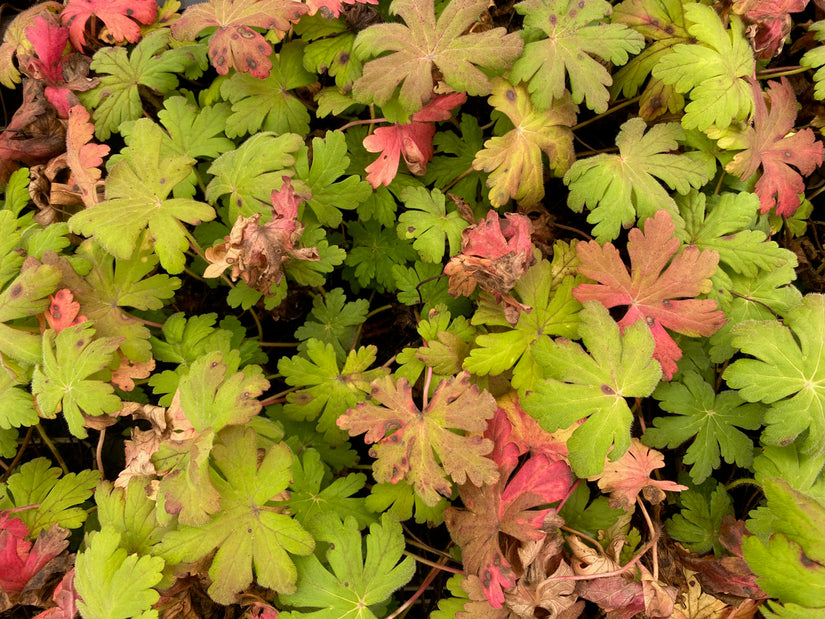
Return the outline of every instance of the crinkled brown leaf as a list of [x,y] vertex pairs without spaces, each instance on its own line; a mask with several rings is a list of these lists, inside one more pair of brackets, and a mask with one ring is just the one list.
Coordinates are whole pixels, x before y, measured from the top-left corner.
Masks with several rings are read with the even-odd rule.
[[284,177],[284,181],[280,190],[272,192],[273,219],[263,225],[259,223],[261,215],[257,213],[250,217],[239,217],[223,243],[207,249],[205,253],[209,264],[204,273],[205,277],[219,277],[226,268],[232,267],[231,276],[234,281],[240,277],[249,287],[269,295],[273,286],[282,281],[284,265],[292,259],[317,261],[319,257],[317,248],[296,248],[294,244],[301,238],[304,226],[297,218],[299,197],[295,192],[288,177]]

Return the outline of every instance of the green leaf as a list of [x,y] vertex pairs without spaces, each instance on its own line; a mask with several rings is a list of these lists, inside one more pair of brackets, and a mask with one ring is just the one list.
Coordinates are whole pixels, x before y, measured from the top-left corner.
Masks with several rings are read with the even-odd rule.
[[32,379],[32,390],[42,418],[55,418],[57,413],[62,411],[71,433],[78,438],[86,438],[84,415],[97,416],[115,412],[121,408],[121,401],[111,384],[94,376],[106,369],[115,357],[115,353],[120,343],[120,338],[96,338],[92,323],[87,321],[67,328],[56,334],[51,328],[43,334],[43,362],[35,367]]
[[[820,45],[807,51],[802,57],[799,62],[801,66],[811,68],[818,68],[812,77],[815,85],[814,98],[821,100],[825,98],[825,45]],[[809,33],[813,32],[813,39],[819,42],[825,40],[825,20],[815,22],[808,27]]]
[[472,321],[473,325],[484,324],[494,327],[505,327],[476,337],[476,345],[464,362],[464,368],[477,375],[496,375],[512,370],[512,386],[522,393],[533,388],[542,373],[532,354],[539,342],[549,340],[551,336],[576,337],[581,305],[572,297],[572,290],[581,280],[571,275],[558,282],[553,264],[545,260],[541,260],[527,271],[513,288],[516,298],[533,309],[529,312],[521,312],[515,327],[510,326],[500,305],[493,303],[491,299],[484,299]]
[[232,115],[227,119],[225,129],[228,137],[233,138],[262,131],[282,134],[290,132],[305,135],[309,133],[310,115],[304,103],[288,91],[307,86],[316,80],[316,76],[304,69],[302,57],[305,44],[297,40],[281,46],[280,52],[273,56],[273,66],[267,78],[260,79],[248,73],[235,73],[221,84],[221,96],[232,103]]
[[94,108],[95,135],[100,140],[106,140],[126,121],[139,119],[143,114],[143,103],[140,93],[141,87],[162,95],[172,91],[178,86],[178,79],[175,75],[198,63],[197,56],[191,48],[167,49],[171,38],[168,30],[159,30],[146,35],[129,54],[124,46],[103,47],[95,54],[91,67],[100,77],[100,84],[86,93],[79,93],[81,100],[87,107]]
[[[297,560],[301,575],[296,592],[280,596],[281,601],[291,606],[321,609],[309,615],[314,619],[377,619],[370,608],[387,600],[394,591],[407,583],[415,573],[415,562],[410,556],[400,562],[404,549],[404,538],[401,525],[388,514],[383,514],[380,523],[372,524],[364,543],[356,519],[349,516],[343,523],[335,515],[325,515],[319,522],[319,539],[331,543],[325,557],[330,566],[328,571],[314,555]],[[284,619],[297,619],[307,615],[303,613],[284,613]],[[366,544],[366,557],[362,548],[362,543]]]
[[224,356],[221,352],[210,352],[193,362],[189,372],[181,378],[179,386],[180,405],[186,417],[199,434],[208,428],[216,433],[228,425],[244,425],[260,412],[261,404],[256,398],[269,387],[269,382],[263,377],[261,367],[254,365],[248,366],[243,370],[237,371],[240,360],[239,353]]
[[41,341],[37,334],[4,323],[21,318],[33,316],[46,310],[49,304],[49,295],[55,292],[60,281],[60,270],[50,265],[38,265],[30,267],[17,267],[19,273],[5,288],[0,295],[0,353],[28,365],[33,365],[41,360]]
[[306,348],[306,340],[315,339],[326,344],[331,344],[335,350],[338,361],[343,363],[355,340],[357,329],[365,321],[369,306],[369,301],[365,299],[347,302],[343,289],[337,287],[323,295],[315,295],[313,299],[313,308],[310,313],[310,318],[300,327],[295,332],[295,337],[303,342],[298,351],[304,352]]
[[[347,230],[352,240],[352,247],[344,260],[348,268],[343,272],[349,280],[356,279],[352,284],[356,293],[359,286],[374,288],[379,292],[393,291],[396,287],[393,272],[394,265],[403,266],[417,258],[416,252],[409,243],[399,238],[394,227],[385,227],[377,221],[365,221],[360,217],[363,222],[353,221],[347,223]],[[375,259],[378,255],[383,259]]]
[[733,344],[746,354],[756,359],[740,359],[728,366],[723,375],[729,386],[740,391],[741,397],[747,401],[770,404],[765,416],[766,427],[761,437],[766,444],[785,445],[799,438],[803,453],[825,454],[825,445],[820,439],[825,433],[825,392],[821,385],[825,383],[825,348],[821,345],[825,338],[825,295],[809,294],[803,300],[802,305],[789,310],[784,325],[777,321],[746,321],[733,328]]
[[398,292],[397,297],[398,301],[407,305],[422,305],[420,312],[425,314],[436,305],[443,303],[455,314],[467,313],[470,308],[470,302],[465,297],[453,298],[448,291],[448,280],[443,275],[443,266],[440,264],[417,261],[410,267],[398,265],[393,265],[392,270]]
[[754,459],[753,469],[755,478],[760,484],[770,478],[782,478],[795,490],[812,497],[825,505],[825,479],[821,474],[825,465],[825,455],[812,455],[801,453],[797,444],[791,444],[784,446],[763,446],[762,453]]
[[229,194],[229,215],[224,222],[229,226],[233,225],[238,216],[251,216],[256,213],[271,217],[271,191],[280,188],[283,176],[293,176],[293,171],[288,169],[295,164],[295,158],[293,154],[301,148],[303,140],[300,135],[289,133],[280,136],[267,132],[261,132],[253,135],[236,149],[224,153],[211,164],[208,171],[214,177],[207,186],[205,194],[207,201],[214,204],[222,195]]
[[8,429],[0,427],[0,457],[11,459],[17,454],[18,448],[18,441],[19,435],[17,430],[13,428]]
[[99,472],[95,470],[84,470],[77,474],[71,473],[61,477],[61,468],[51,467],[47,458],[36,458],[21,465],[9,478],[5,484],[0,484],[0,509],[8,509],[33,505],[38,507],[17,512],[15,516],[20,518],[28,528],[31,536],[36,537],[40,531],[47,529],[54,524],[67,529],[78,529],[87,519],[87,510],[79,506],[90,498],[100,478]]
[[73,261],[50,254],[44,255],[44,261],[58,267],[62,273],[62,285],[69,288],[81,306],[81,313],[94,323],[98,337],[118,337],[123,339],[118,348],[129,359],[136,362],[147,362],[153,357],[149,340],[150,333],[142,321],[126,312],[126,308],[135,308],[141,310],[157,310],[162,308],[167,300],[171,299],[181,284],[180,279],[161,273],[150,274],[157,269],[158,260],[145,236],[141,237],[132,254],[125,259],[116,259],[93,240],[84,241],[77,250]]
[[195,159],[215,159],[221,154],[235,147],[234,143],[223,135],[230,109],[228,104],[220,103],[199,108],[180,96],[171,96],[164,101],[164,108],[158,112],[158,118],[168,134],[163,136],[164,154],[168,156],[179,156]]
[[[478,190],[484,179],[483,173],[471,167],[477,152],[483,149],[484,136],[476,118],[469,114],[462,114],[460,118],[460,135],[445,128],[437,132],[433,139],[433,146],[436,154],[428,165],[424,180],[426,185],[442,189],[449,187],[450,191],[472,204],[480,192]],[[480,218],[487,214],[489,205],[482,203],[477,206],[476,217]]]
[[745,560],[758,577],[757,582],[766,593],[782,602],[794,604],[811,609],[825,610],[825,565],[825,546],[820,535],[816,533],[825,523],[825,507],[818,501],[793,489],[786,481],[781,479],[765,480],[763,485],[769,509],[776,512],[778,516],[775,522],[776,532],[766,541],[755,535],[743,539],[742,548]]
[[[343,19],[330,20],[321,18],[318,14],[311,17],[303,17],[295,27],[295,32],[304,33],[302,25],[316,19],[320,19],[328,25],[325,32],[312,35],[304,34],[302,38],[308,41],[313,40],[305,48],[303,63],[305,69],[317,73],[327,72],[330,76],[334,77],[336,86],[342,90],[348,90],[354,81],[361,76],[363,64],[353,51],[356,34],[349,31],[349,24]],[[335,112],[337,116],[341,112]]]
[[142,232],[146,229],[162,265],[170,274],[183,272],[186,260],[184,253],[189,246],[188,233],[183,223],[197,224],[215,218],[215,212],[212,207],[202,202],[183,198],[169,198],[169,194],[178,183],[186,179],[195,161],[184,156],[162,157],[163,130],[149,119],[141,119],[135,123],[128,148],[123,151],[125,157],[112,168],[106,181],[106,199],[93,207],[79,212],[69,220],[70,229],[76,233],[94,237],[105,249],[116,257],[125,260],[131,258]]
[[401,198],[407,210],[399,216],[397,229],[399,239],[414,239],[413,246],[418,252],[424,262],[441,262],[444,256],[445,240],[449,247],[449,256],[455,255],[461,248],[462,231],[470,224],[461,217],[454,205],[448,211],[444,194],[436,188],[430,191],[423,187],[406,187],[401,194]]
[[[299,242],[299,246],[308,247],[315,247],[318,251],[319,257],[318,261],[304,260],[294,260],[287,263],[285,272],[300,285],[315,287],[325,286],[327,278],[326,274],[333,272],[334,268],[343,263],[346,257],[346,251],[336,245],[331,245],[327,237],[328,231],[315,222],[307,226]],[[276,304],[280,304],[282,297]]]
[[433,0],[393,0],[390,12],[401,16],[405,23],[378,24],[361,31],[355,41],[354,51],[362,60],[376,55],[381,57],[365,63],[362,77],[353,84],[353,93],[358,100],[384,106],[391,98],[400,84],[398,99],[407,113],[417,112],[431,96],[434,85],[432,71],[436,66],[443,80],[454,90],[476,96],[489,94],[490,81],[481,69],[501,70],[509,67],[522,51],[523,43],[516,33],[507,34],[503,27],[463,34],[479,17],[488,5],[486,0],[452,0],[444,9],[436,21]]
[[286,490],[291,474],[292,454],[286,445],[279,443],[270,447],[259,463],[255,432],[251,428],[229,427],[224,430],[212,451],[214,467],[210,478],[221,497],[221,510],[204,526],[181,526],[165,535],[157,550],[169,563],[189,562],[201,559],[216,551],[209,572],[212,582],[207,593],[218,603],[229,604],[234,602],[237,594],[253,583],[253,567],[258,585],[282,592],[294,591],[298,572],[290,556],[311,554],[315,545],[313,538],[298,522],[268,504],[271,498]]
[[780,247],[761,230],[754,229],[759,208],[759,199],[756,194],[744,192],[734,194],[727,192],[710,198],[706,208],[707,197],[703,193],[692,191],[683,198],[676,198],[681,213],[686,223],[686,230],[678,235],[683,243],[718,252],[721,264],[727,265],[732,271],[754,279],[761,270],[770,272],[787,264],[796,265],[796,257],[792,251]]
[[131,618],[150,619],[158,617],[158,612],[150,609],[161,596],[153,587],[161,581],[164,561],[159,557],[130,554],[119,546],[121,535],[112,527],[106,527],[98,532],[90,532],[87,537],[87,549],[77,555],[74,585],[81,599],[77,601],[78,608],[85,619],[127,619]]
[[422,497],[417,493],[412,485],[403,480],[394,483],[377,483],[373,485],[365,501],[366,507],[374,513],[388,512],[394,516],[400,521],[407,521],[415,515],[415,522],[419,524],[428,523],[431,527],[441,524],[444,519],[444,510],[451,504],[443,497],[433,506],[428,505]]
[[576,119],[576,107],[568,95],[560,96],[552,106],[544,110],[535,110],[524,85],[512,86],[509,82],[498,78],[493,80],[493,92],[487,102],[510,120],[514,128],[501,136],[494,137],[484,143],[484,148],[476,153],[471,167],[490,173],[486,183],[490,189],[489,196],[492,207],[504,206],[510,199],[515,199],[527,206],[536,205],[544,196],[544,164],[542,160],[542,152],[547,156],[550,168],[554,175],[562,176],[575,160],[572,127]]
[[756,404],[745,404],[736,391],[726,391],[718,393],[697,373],[691,370],[681,374],[679,380],[661,384],[653,394],[662,409],[671,412],[676,416],[657,416],[653,422],[653,427],[648,427],[643,438],[645,444],[655,447],[675,448],[688,440],[693,439],[685,454],[684,463],[691,464],[690,476],[695,484],[703,483],[720,465],[720,453],[726,462],[749,468],[753,461],[753,441],[737,428],[755,430],[761,426],[764,407]]
[[607,496],[598,496],[590,501],[590,490],[587,484],[582,483],[577,485],[558,514],[565,520],[565,525],[578,531],[594,536],[616,524],[622,514],[626,514],[623,509],[609,507]]
[[[617,100],[621,94],[628,98],[635,96],[661,58],[670,52],[671,48],[678,44],[691,42],[686,26],[682,0],[626,0],[616,6],[612,16],[612,22],[624,24],[634,29],[649,41],[645,49],[612,75],[613,84],[610,90],[611,96]],[[641,116],[648,121],[667,112],[675,114],[684,109],[684,97],[675,91],[672,86],[663,84],[660,80],[650,79],[643,91],[639,103]]]
[[694,44],[677,44],[659,60],[652,71],[653,76],[666,84],[673,85],[678,93],[688,93],[692,101],[686,107],[682,122],[684,129],[707,130],[712,124],[723,130],[732,123],[747,119],[753,111],[753,101],[750,86],[746,79],[754,73],[753,52],[741,20],[734,12],[729,15],[730,30],[726,29],[713,7],[697,3],[684,5],[684,14],[689,22],[688,31],[698,42]]
[[127,488],[116,488],[111,482],[103,481],[99,484],[95,492],[98,519],[101,529],[114,529],[121,537],[118,546],[131,554],[146,555],[152,553],[152,547],[162,539],[165,530],[158,525],[155,515],[156,509],[155,502],[148,497],[145,488],[146,484],[145,479],[134,477],[129,480]]
[[4,403],[0,409],[0,430],[7,430],[11,428],[26,427],[38,424],[39,416],[34,404],[33,397],[26,388],[26,382],[18,382],[11,371],[0,364],[0,402]]
[[317,419],[317,428],[329,442],[336,444],[343,442],[345,434],[336,425],[337,418],[348,409],[365,400],[370,390],[370,382],[387,374],[388,370],[383,367],[368,369],[375,361],[377,350],[375,346],[362,347],[350,351],[344,363],[340,368],[333,346],[311,338],[306,344],[306,356],[283,357],[278,362],[278,368],[287,384],[301,388],[288,394],[284,412],[289,417],[300,419]]
[[712,549],[717,556],[722,556],[724,549],[719,539],[723,518],[734,515],[733,503],[725,488],[714,481],[697,489],[690,489],[680,493],[678,500],[682,508],[681,513],[673,516],[666,524],[667,532],[675,539],[683,543],[692,551],[699,554],[705,554]]
[[[310,193],[307,203],[320,224],[331,227],[340,225],[342,218],[341,210],[352,210],[372,194],[370,184],[354,175],[339,180],[345,173],[350,161],[344,134],[339,131],[330,131],[322,138],[313,138],[311,152],[311,165],[309,159],[309,151],[302,149],[296,156],[295,170],[297,179],[306,184]],[[296,183],[296,188],[301,186]]]
[[8,179],[4,188],[4,196],[2,209],[10,211],[16,218],[27,204],[28,205],[31,199],[28,192],[29,180],[29,169],[24,167],[16,170],[12,172]]
[[317,538],[322,529],[319,525],[319,517],[326,513],[335,513],[340,519],[354,518],[361,530],[375,520],[373,515],[365,508],[364,498],[351,496],[362,490],[366,482],[366,476],[362,473],[354,473],[329,481],[319,453],[316,449],[307,449],[301,458],[295,457],[292,466],[292,481],[290,485],[290,498],[282,503],[290,508],[296,520]]
[[533,355],[547,378],[538,382],[534,393],[528,395],[523,404],[524,410],[537,419],[544,429],[550,431],[569,427],[583,417],[587,417],[585,422],[577,427],[567,442],[571,466],[578,477],[598,475],[603,470],[606,455],[614,461],[623,455],[630,445],[630,428],[633,418],[625,397],[648,397],[662,378],[661,368],[653,358],[654,340],[643,320],[627,327],[622,334],[606,308],[598,302],[587,302],[580,314],[579,333],[589,353],[572,341],[543,339],[534,346]]
[[612,11],[611,4],[603,0],[589,0],[583,3],[572,0],[526,0],[514,6],[524,17],[524,35],[534,39],[532,28],[541,31],[547,37],[527,42],[521,56],[513,65],[511,77],[514,82],[527,82],[535,107],[544,110],[550,108],[554,100],[561,99],[565,91],[565,76],[569,81],[574,104],[584,101],[588,108],[598,113],[606,111],[609,98],[607,87],[613,82],[603,63],[608,62],[617,67],[628,62],[628,54],[636,54],[645,47],[643,36],[619,23],[607,23],[606,18]]
[[564,183],[569,186],[568,207],[579,213],[585,205],[591,212],[586,220],[594,225],[593,234],[600,243],[617,238],[622,228],[629,228],[636,222],[653,216],[659,210],[667,210],[679,230],[684,227],[677,204],[658,180],[662,181],[671,189],[685,195],[692,188],[700,188],[715,174],[716,164],[712,156],[698,151],[676,154],[669,152],[678,149],[678,140],[684,140],[685,134],[681,127],[673,123],[656,124],[646,132],[646,124],[640,117],[624,122],[616,139],[620,154],[601,154],[577,161],[564,176]]

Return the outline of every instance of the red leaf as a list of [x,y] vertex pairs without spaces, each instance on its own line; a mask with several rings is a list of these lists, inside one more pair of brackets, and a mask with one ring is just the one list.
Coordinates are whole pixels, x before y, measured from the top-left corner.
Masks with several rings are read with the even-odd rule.
[[554,462],[544,454],[532,455],[517,471],[519,447],[510,440],[511,427],[506,415],[500,408],[484,435],[496,441],[492,456],[499,466],[499,480],[494,484],[478,488],[470,484],[461,485],[459,489],[465,508],[450,507],[445,512],[445,521],[453,539],[462,549],[462,556],[466,574],[480,577],[486,597],[492,607],[500,608],[504,600],[503,590],[515,585],[515,574],[511,565],[502,551],[503,535],[518,539],[523,542],[541,540],[546,534],[541,528],[546,515],[551,512],[552,508],[534,509],[539,506],[559,501],[567,496],[573,480],[569,466],[563,461]]
[[444,272],[449,278],[449,292],[454,296],[470,296],[478,285],[495,296],[497,301],[504,303],[505,314],[510,324],[516,324],[520,311],[531,311],[529,307],[523,305],[507,294],[535,261],[532,251],[530,219],[518,213],[506,213],[503,222],[496,211],[490,210],[485,220],[462,230],[462,250],[446,265]]
[[100,184],[101,172],[98,168],[102,163],[102,158],[110,152],[110,146],[90,143],[94,133],[94,127],[90,120],[89,112],[80,104],[70,109],[66,140],[67,162],[72,172],[72,182],[76,185],[85,205],[91,207],[98,203],[97,189]]
[[426,123],[446,120],[451,117],[450,110],[466,101],[466,93],[454,93],[437,97],[421,110],[413,115],[410,123],[378,128],[363,140],[363,144],[367,151],[381,153],[378,159],[365,168],[367,175],[366,180],[375,188],[382,185],[388,186],[396,176],[400,159],[402,154],[410,172],[417,175],[423,175],[433,154],[432,140],[435,133],[435,126]]
[[68,289],[61,289],[56,292],[54,296],[50,296],[50,305],[45,315],[49,326],[57,332],[74,325],[84,322],[89,319],[85,316],[78,316],[80,309],[80,303],[74,301],[72,292]]
[[[63,56],[69,35],[68,30],[59,25],[56,18],[51,14],[45,14],[50,16],[50,20],[41,14],[34,19],[33,25],[25,30],[26,37],[32,45],[38,58],[33,61],[35,67],[43,76],[54,82],[62,82]],[[37,79],[43,79],[39,76],[34,75]]]
[[74,581],[75,571],[73,569],[64,575],[60,583],[56,587],[52,597],[57,606],[44,611],[35,616],[34,619],[73,619],[78,615],[77,602],[79,597],[74,586]]
[[[813,131],[808,128],[789,135],[795,123],[797,112],[796,98],[787,79],[783,78],[781,82],[770,81],[767,94],[771,104],[769,111],[762,92],[756,80],[751,81],[754,97],[754,126],[747,129],[744,137],[749,147],[738,153],[725,169],[745,180],[754,174],[761,165],[764,172],[756,184],[755,190],[760,199],[760,211],[766,213],[776,206],[776,215],[790,217],[795,213],[800,203],[799,196],[805,189],[803,177],[811,174],[823,161],[823,144],[815,140]],[[790,166],[796,167],[800,172],[794,171]]]
[[249,72],[252,76],[262,79],[268,76],[273,66],[269,58],[273,51],[272,47],[262,35],[251,28],[260,28],[271,31],[281,38],[301,16],[308,11],[307,6],[294,0],[212,0],[208,2],[193,5],[186,9],[181,17],[171,27],[174,38],[192,40],[205,28],[217,27],[209,42],[209,56],[218,74],[226,75],[230,67],[239,72]]
[[630,274],[622,261],[618,250],[610,243],[601,246],[595,241],[578,244],[576,248],[580,261],[579,272],[599,284],[580,284],[572,293],[579,302],[597,300],[608,308],[627,305],[629,309],[618,324],[622,329],[639,320],[644,320],[650,329],[655,342],[654,358],[661,364],[665,379],[670,380],[677,369],[676,361],[681,357],[681,351],[664,328],[690,336],[709,336],[726,323],[723,312],[716,310],[716,301],[708,299],[701,300],[683,297],[694,297],[706,290],[717,267],[719,257],[717,252],[690,246],[679,252],[680,241],[674,237],[674,226],[667,211],[662,210],[646,220],[644,233],[636,227],[630,231],[627,245],[631,263]]
[[69,546],[67,539],[69,531],[54,525],[48,530],[42,530],[34,544],[27,540],[28,528],[19,518],[12,518],[8,511],[0,512],[0,589],[11,597],[21,592],[29,581],[47,564]]
[[153,23],[157,15],[158,6],[155,0],[69,0],[61,15],[62,23],[69,28],[69,36],[75,49],[81,51],[86,44],[85,27],[88,20],[94,16],[101,20],[105,24],[112,39],[117,42],[127,41],[131,43],[137,42],[141,35],[139,26],[137,22],[147,25]]
[[637,497],[641,491],[645,497],[651,504],[659,504],[665,497],[664,491],[681,491],[689,488],[671,481],[650,479],[650,475],[653,470],[664,467],[664,456],[659,452],[644,445],[634,437],[630,448],[619,459],[612,461],[606,458],[604,470],[601,474],[588,478],[589,482],[598,480],[600,490],[611,493],[610,507],[629,508],[635,504]]
[[780,53],[793,24],[789,13],[804,11],[809,0],[733,0],[733,12],[743,17],[748,28],[747,32],[757,57],[761,59],[770,59]]

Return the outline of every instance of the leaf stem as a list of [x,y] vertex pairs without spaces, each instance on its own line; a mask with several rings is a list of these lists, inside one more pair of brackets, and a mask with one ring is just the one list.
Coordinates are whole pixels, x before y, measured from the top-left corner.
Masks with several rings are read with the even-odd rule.
[[433,369],[432,366],[428,366],[423,390],[422,405],[422,411],[427,409],[428,404],[428,395],[432,377],[433,373]]
[[298,386],[294,386],[276,394],[265,399],[260,401],[260,403],[263,407],[276,403],[289,393],[293,392],[299,388]]
[[794,75],[808,71],[809,67],[804,67],[797,65],[798,66],[784,67],[778,67],[771,69],[766,69],[755,73],[756,79],[769,79]]
[[40,423],[35,426],[43,442],[51,452],[65,475],[69,475],[69,471],[68,467],[54,444],[48,436]]
[[368,124],[372,124],[382,122],[390,122],[386,120],[388,119],[381,117],[383,118],[371,119],[364,119],[352,121],[344,125],[337,130],[340,131],[344,131],[349,128],[360,125]]
[[105,427],[100,430],[98,442],[96,448],[95,454],[97,466],[100,473],[102,479],[105,479],[105,471],[102,459],[102,452],[103,444],[105,437],[106,433],[106,429]]
[[404,550],[404,555],[412,557],[416,561],[425,565],[444,571],[456,574],[464,574],[464,571],[459,569],[447,566],[424,558],[409,551]]
[[655,539],[645,544],[640,550],[628,563],[616,570],[594,574],[568,575],[549,577],[548,580],[568,580],[577,581],[607,578],[621,575],[628,571],[632,567],[646,554],[648,550],[656,544],[659,540]]
[[300,345],[300,342],[259,342],[259,345],[262,347],[288,348],[296,347]]
[[430,584],[443,568],[433,568],[425,579],[421,584],[413,595],[391,614],[386,616],[385,619],[394,619],[406,611],[424,592],[428,588]]
[[587,126],[592,123],[600,120],[605,117],[614,113],[637,102],[641,99],[641,95],[637,95],[637,96],[617,104],[610,108],[604,112],[586,120],[572,127],[571,130],[575,131]]
[[389,310],[393,308],[393,304],[387,304],[370,311],[365,317],[365,321],[371,318],[377,314],[381,312]]
[[34,426],[29,426],[28,430],[18,451],[11,463],[8,467],[0,480],[0,483],[5,482],[12,473],[21,460],[26,449],[27,448],[33,434]]
[[742,485],[752,485],[757,487],[761,489],[762,485],[753,478],[740,478],[733,481],[726,485],[725,486],[725,490],[729,491],[729,490],[733,489]]
[[653,523],[645,507],[642,498],[637,496],[636,502],[641,511],[650,531],[651,541],[654,542],[651,553],[652,571],[652,577],[654,582],[658,582],[658,574],[659,570],[658,561],[658,540],[659,536]]

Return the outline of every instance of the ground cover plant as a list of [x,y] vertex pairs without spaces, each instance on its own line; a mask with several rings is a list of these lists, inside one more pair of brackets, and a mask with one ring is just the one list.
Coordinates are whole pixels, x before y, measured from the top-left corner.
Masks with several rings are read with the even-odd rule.
[[211,0],[183,9],[177,0],[68,0],[4,8],[0,71],[5,116],[0,145],[0,609],[5,617],[114,619],[133,617],[364,618],[825,617],[825,270],[821,208],[825,82],[825,2],[802,0],[520,0]]

